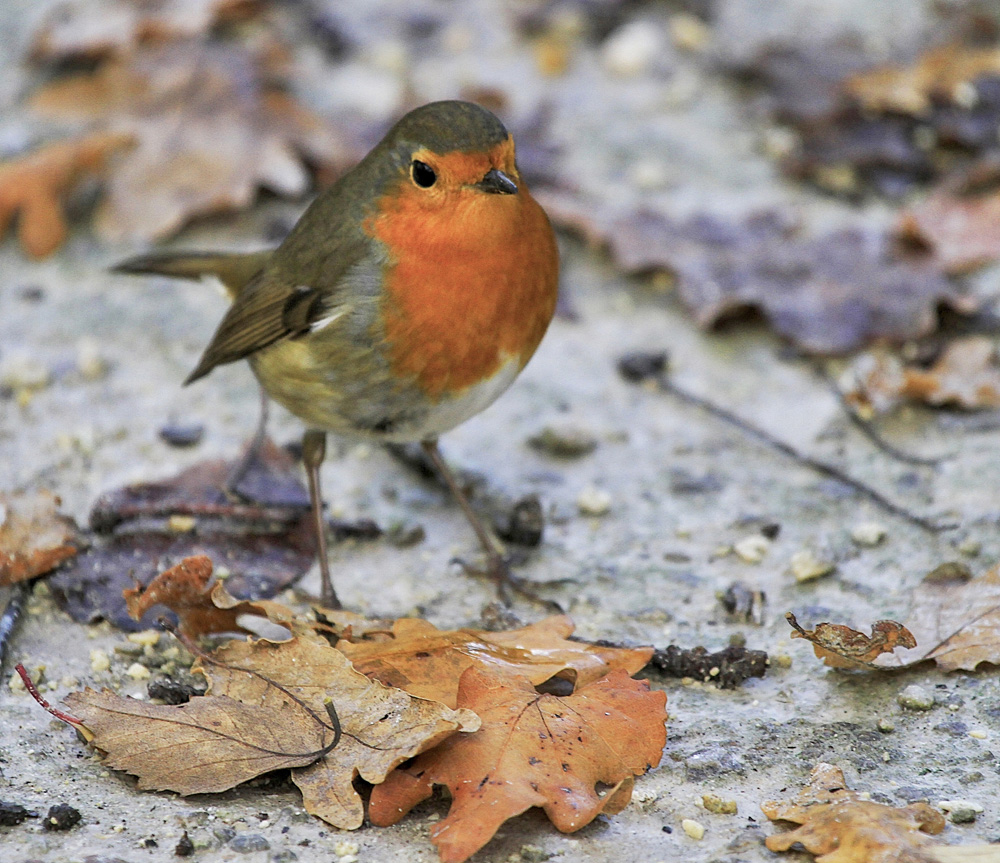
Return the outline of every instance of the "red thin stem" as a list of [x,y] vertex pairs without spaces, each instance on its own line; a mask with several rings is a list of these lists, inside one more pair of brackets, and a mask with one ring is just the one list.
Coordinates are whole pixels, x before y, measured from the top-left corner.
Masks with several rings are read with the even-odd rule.
[[83,721],[71,715],[52,706],[46,699],[42,697],[22,663],[18,663],[15,668],[21,679],[26,689],[36,702],[52,715],[58,719],[76,727],[81,727],[84,725]]

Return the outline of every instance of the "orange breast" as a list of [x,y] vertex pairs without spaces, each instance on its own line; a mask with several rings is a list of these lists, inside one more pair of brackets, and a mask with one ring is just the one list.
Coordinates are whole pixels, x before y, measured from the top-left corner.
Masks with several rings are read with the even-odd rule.
[[521,366],[527,363],[544,334],[555,308],[558,280],[558,258],[554,237],[545,213],[524,187],[515,195],[495,195],[464,189],[439,206],[429,206],[421,191],[405,183],[378,203],[377,215],[366,223],[366,230],[388,248],[391,260],[386,272],[382,319],[393,373],[414,380],[431,400],[453,395],[496,374],[507,359],[518,358]]

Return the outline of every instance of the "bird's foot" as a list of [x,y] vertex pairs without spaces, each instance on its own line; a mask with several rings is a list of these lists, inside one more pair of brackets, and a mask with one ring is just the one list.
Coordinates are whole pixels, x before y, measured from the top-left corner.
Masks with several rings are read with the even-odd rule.
[[550,613],[557,614],[564,613],[562,608],[557,602],[540,596],[537,592],[535,584],[528,579],[515,575],[512,571],[512,566],[524,562],[525,556],[510,553],[506,554],[492,552],[487,555],[485,566],[476,566],[458,557],[452,561],[458,564],[466,574],[487,578],[495,584],[500,602],[508,608],[512,605],[514,595],[519,596],[543,608]]

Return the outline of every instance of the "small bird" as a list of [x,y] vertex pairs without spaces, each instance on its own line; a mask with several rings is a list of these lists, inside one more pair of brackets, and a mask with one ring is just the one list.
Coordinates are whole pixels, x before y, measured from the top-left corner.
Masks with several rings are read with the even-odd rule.
[[555,311],[558,287],[558,252],[547,214],[530,194],[517,168],[513,139],[496,116],[473,103],[441,100],[406,113],[359,164],[316,198],[277,249],[251,253],[164,252],[135,257],[118,264],[113,271],[197,278],[211,274],[222,282],[233,301],[186,384],[199,380],[217,366],[246,358],[265,392],[306,423],[303,454],[317,535],[324,604],[340,608],[329,573],[319,475],[328,431],[387,442],[420,442],[456,498],[488,556],[489,570],[503,593],[507,574],[503,545],[480,520],[438,450],[438,437],[486,408],[508,388],[535,352]]

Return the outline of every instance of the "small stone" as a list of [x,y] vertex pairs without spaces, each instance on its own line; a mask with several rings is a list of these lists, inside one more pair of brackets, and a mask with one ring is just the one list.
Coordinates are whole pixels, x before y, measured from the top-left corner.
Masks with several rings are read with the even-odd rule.
[[90,651],[90,662],[92,671],[97,672],[107,671],[110,667],[110,658],[107,652],[102,649],[95,649]]
[[733,800],[728,800],[713,794],[704,794],[701,798],[702,806],[708,811],[714,814],[721,814],[732,815],[737,814],[738,810],[737,802]]
[[176,423],[170,422],[160,428],[158,433],[160,438],[169,445],[179,448],[191,447],[197,445],[202,440],[205,430],[205,425],[197,423]]
[[298,855],[290,849],[282,849],[273,853],[270,858],[270,863],[291,863],[294,861],[298,860]]
[[975,557],[980,554],[982,547],[981,543],[972,539],[967,538],[958,543],[957,550],[962,554],[969,557]]
[[944,811],[949,813],[950,820],[954,823],[971,823],[975,821],[978,815],[984,811],[983,807],[979,804],[972,801],[958,799],[956,800],[944,800],[938,802],[938,807]]
[[420,523],[398,522],[389,527],[385,533],[386,540],[396,548],[407,548],[415,546],[424,540],[426,536],[425,528]]
[[933,693],[923,687],[916,684],[911,684],[904,689],[897,697],[897,701],[900,706],[906,709],[924,711],[932,709],[935,703]]
[[733,548],[737,556],[746,563],[756,564],[761,562],[768,552],[772,544],[771,540],[761,534],[753,534],[734,543]]
[[350,840],[340,840],[335,843],[333,851],[339,857],[358,854],[360,847],[356,841]]
[[804,549],[793,554],[790,563],[790,569],[796,581],[802,583],[819,578],[832,572],[836,567],[836,562],[817,556],[811,549]]
[[654,61],[664,50],[663,35],[659,27],[650,21],[636,20],[619,27],[605,41],[601,49],[601,60],[606,70],[614,74],[626,77],[635,77],[647,71]]
[[700,823],[692,819],[683,819],[680,825],[687,836],[696,840],[700,840],[704,837],[705,831],[705,827]]
[[140,645],[144,647],[148,646],[153,647],[159,642],[160,634],[157,630],[150,629],[127,634],[127,640],[132,643]]
[[197,521],[193,516],[187,515],[174,514],[169,517],[167,524],[168,530],[174,533],[188,533],[194,530],[197,525]]
[[895,729],[895,724],[890,720],[886,718],[878,718],[876,725],[877,730],[882,733],[892,733]]
[[887,535],[887,530],[883,525],[873,522],[867,522],[856,525],[851,532],[851,538],[853,542],[862,547],[873,547],[877,546],[884,541]]
[[37,813],[33,812],[18,804],[11,803],[7,803],[0,801],[0,826],[15,826],[21,823],[30,817],[37,817]]
[[597,439],[591,432],[579,426],[567,423],[547,425],[540,431],[529,438],[527,442],[535,450],[557,458],[578,458],[591,452],[597,447]]
[[555,855],[545,850],[539,846],[531,844],[523,844],[519,850],[518,855],[518,860],[522,863],[544,863]]
[[710,35],[709,29],[701,19],[689,13],[680,13],[671,17],[669,24],[671,40],[677,49],[694,52],[703,49],[707,43]]
[[978,739],[987,739],[987,734],[984,730],[980,729],[974,729],[969,732],[969,736]]
[[128,643],[114,645],[114,650],[115,654],[128,657],[136,657],[141,655],[144,649],[141,645]]
[[270,844],[266,838],[261,834],[247,833],[240,833],[233,838],[228,844],[229,848],[239,853],[251,853],[269,850]]
[[607,492],[592,486],[588,486],[579,493],[576,500],[577,508],[581,514],[591,516],[604,516],[611,510],[611,497]]
[[195,851],[195,847],[188,834],[185,830],[176,845],[174,851],[175,856],[184,857],[193,855]]
[[141,663],[135,662],[129,666],[126,672],[127,676],[135,680],[148,680],[151,675],[150,669]]
[[80,822],[81,818],[80,812],[73,807],[66,804],[59,804],[51,806],[43,822],[44,829],[48,831],[55,831],[59,832],[68,830]]

